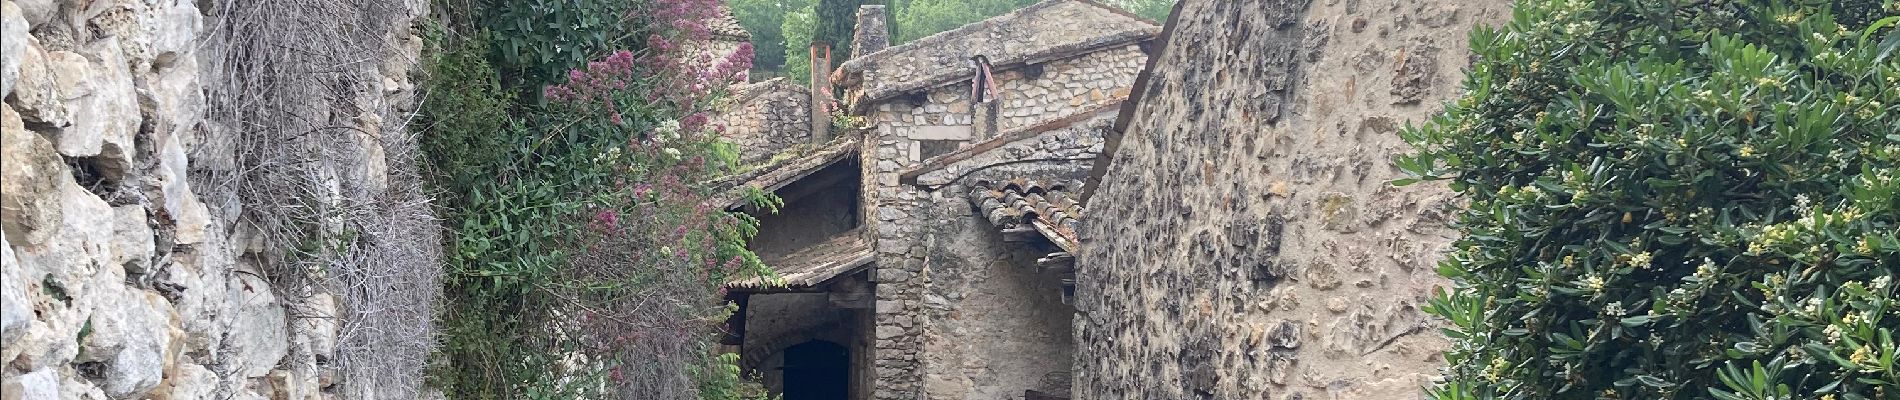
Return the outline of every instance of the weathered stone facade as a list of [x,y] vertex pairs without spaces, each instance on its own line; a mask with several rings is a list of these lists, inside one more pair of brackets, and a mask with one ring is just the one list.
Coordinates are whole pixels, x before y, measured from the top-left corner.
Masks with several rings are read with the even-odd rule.
[[[1104,147],[1103,136],[1148,55],[1143,46],[1161,29],[1152,23],[1113,8],[1086,1],[1050,0],[1002,16],[906,44],[867,53],[848,61],[831,76],[843,85],[846,114],[865,117],[866,127],[839,132],[856,145],[853,165],[863,171],[852,184],[830,184],[859,194],[861,229],[874,253],[869,267],[870,313],[830,311],[816,296],[776,294],[770,291],[825,291],[837,289],[810,284],[778,288],[737,285],[735,290],[750,291],[747,309],[742,355],[763,370],[780,361],[777,347],[814,338],[834,342],[870,338],[870,343],[853,343],[853,382],[862,382],[852,399],[976,399],[1021,398],[1031,391],[1060,397],[1069,393],[1074,356],[1073,308],[1065,302],[1072,271],[1043,267],[1040,259],[1062,251],[1048,240],[1004,230],[976,212],[969,195],[977,183],[1015,180],[1080,181]],[[735,138],[752,147],[745,157],[819,157],[829,153],[788,152],[778,143],[797,140],[753,139],[772,129],[728,128]],[[788,192],[811,181],[828,181],[815,160],[771,164],[802,167],[776,174],[800,183],[755,182],[748,185]],[[796,130],[795,118],[761,118],[758,111],[742,111],[728,117],[780,125],[781,131]],[[867,6],[859,18],[879,20],[882,7]],[[751,314],[770,309],[807,317],[789,318]],[[765,225],[762,230],[786,229],[816,235],[810,228]],[[806,283],[820,278],[801,268],[795,273]],[[974,101],[980,81],[990,101]],[[831,291],[832,305],[852,295]],[[981,74],[978,59],[989,62],[988,76]],[[805,305],[793,307],[785,300],[802,298]],[[858,37],[880,37],[881,32],[859,32]],[[844,266],[843,256],[825,265]],[[768,232],[760,237],[782,237],[788,234]],[[853,335],[833,330],[864,330]]]
[[[1056,0],[848,61],[838,74],[848,76],[844,98],[861,102],[851,107],[868,115],[870,127],[861,152],[866,170],[867,216],[876,236],[876,353],[877,399],[982,399],[1020,397],[1027,390],[1067,393],[1066,379],[1070,369],[1071,333],[1064,324],[1074,309],[1061,301],[1062,283],[1056,273],[1037,272],[1036,259],[1051,250],[1005,241],[988,221],[974,214],[966,195],[977,179],[1073,179],[1089,169],[1088,158],[1098,151],[1105,117],[1024,132],[1039,125],[1108,108],[1128,89],[1146,56],[1138,46],[1158,30],[1153,24],[1094,3]],[[944,69],[967,68],[972,56],[984,56],[994,64],[995,101],[972,104],[975,69],[953,77],[904,63],[947,59]],[[978,154],[925,173],[920,186],[900,182],[902,176],[938,157],[960,151]],[[1037,162],[1021,162],[1045,155],[1064,155]],[[1059,31],[1035,29],[1060,25]]]
[[1026,127],[1052,119],[1076,114],[1127,97],[1135,77],[1145,65],[1147,57],[1137,44],[1130,44],[1087,53],[1077,57],[1052,61],[1042,64],[998,72],[1001,105],[997,112],[999,129],[1005,131]]
[[765,164],[775,155],[783,154],[795,146],[811,143],[810,126],[811,111],[809,90],[783,78],[736,86],[732,89],[733,95],[715,122],[724,128],[724,136],[740,148],[742,164],[750,166]]
[[1146,55],[1133,44],[1036,65],[1040,74],[1031,74],[1022,69],[998,71],[996,75],[1001,92],[996,115],[999,121],[994,129],[982,124],[990,112],[984,108],[987,104],[971,104],[971,81],[966,79],[913,95],[875,104],[868,115],[877,143],[875,151],[867,152],[867,161],[874,161],[878,172],[887,173],[884,184],[894,184],[897,170],[976,142],[995,137],[1005,132],[1089,111],[1118,101],[1126,96]]
[[1445,343],[1421,308],[1441,281],[1431,266],[1450,241],[1447,217],[1456,200],[1440,186],[1391,187],[1387,182],[1400,176],[1388,163],[1392,155],[1409,150],[1394,132],[1407,121],[1418,122],[1437,110],[1438,102],[1455,96],[1460,66],[1466,65],[1466,30],[1507,17],[1509,2],[1311,0],[1184,0],[1128,116],[1098,192],[1089,200],[1078,263],[1076,385],[1077,399],[1416,399],[1438,370]]
[[[743,47],[750,47],[751,35],[740,24],[730,9],[721,2],[710,20],[706,21],[707,29],[705,40],[691,40],[684,44],[684,52],[687,56],[686,65],[687,70],[712,70],[726,62]],[[737,80],[744,81],[747,77],[740,75]]]
[[[227,115],[209,115],[218,99],[208,99],[220,59],[216,51],[235,39],[213,35],[217,15],[198,6],[230,7],[226,4],[179,1],[100,1],[0,0],[0,132],[0,229],[0,391],[6,399],[304,399],[413,397],[420,381],[381,381],[340,365],[376,345],[342,331],[347,320],[380,310],[324,285],[290,287],[258,261],[266,242],[248,219],[247,204],[234,190],[246,164],[234,147],[246,141]],[[388,32],[372,32],[388,43],[367,43],[362,47],[390,50],[388,55],[369,55],[373,62],[335,67],[334,89],[352,94],[314,117],[354,122],[332,149],[361,156],[352,160],[309,156],[307,173],[328,176],[333,191],[412,203],[426,214],[426,203],[388,189],[414,177],[397,158],[409,156],[384,144],[407,143],[397,105],[407,104],[414,90],[407,74],[422,40],[408,33],[408,20],[423,13],[421,3],[389,2]],[[390,284],[421,297],[420,305],[404,299],[402,307],[428,307],[435,282],[389,281],[351,288],[356,293],[383,293]],[[358,232],[437,246],[432,226],[413,226],[416,232]],[[409,376],[419,378],[426,347],[410,353],[378,353],[382,357],[415,357]],[[433,258],[407,259],[436,269]],[[426,331],[428,311],[414,324]],[[294,49],[306,43],[278,43]]]
[[782,393],[785,385],[782,371],[786,365],[785,348],[813,340],[820,340],[841,344],[850,344],[855,339],[851,330],[855,327],[852,312],[832,307],[826,293],[784,293],[755,295],[749,297],[746,333],[759,340],[747,341],[741,348],[741,359],[748,370],[757,371],[767,389],[774,393]]
[[[880,141],[879,150],[893,152],[890,156],[877,155],[879,172],[894,172],[900,168],[1009,131],[1084,112],[1125,98],[1145,58],[1138,46],[1131,44],[1028,67],[996,72],[997,84],[1001,91],[994,112],[986,108],[989,104],[971,104],[971,81],[965,80],[935,88],[916,96],[904,97],[876,104],[868,118]],[[987,120],[994,113],[995,121]]]
[[[1439,283],[1430,266],[1451,238],[1444,223],[1456,200],[1440,186],[1391,187],[1390,156],[1408,149],[1394,134],[1404,122],[1421,120],[1455,92],[1467,28],[1503,17],[1508,4],[1380,3],[1354,1],[1187,1],[1153,65],[1139,22],[1101,22],[1122,15],[1089,2],[1059,0],[849,61],[835,74],[851,112],[869,119],[860,142],[864,221],[875,242],[872,370],[875,399],[1017,399],[1027,391],[1085,399],[1157,398],[1416,398],[1442,362],[1433,320],[1420,309]],[[1084,180],[1100,160],[1113,160],[1097,196],[1081,207],[1080,245],[1025,239],[1026,227],[1003,232],[971,204],[981,182]],[[994,102],[976,102],[983,60],[991,65]],[[1074,307],[1063,302],[1068,277],[1073,279]],[[1068,265],[1060,245],[1082,250]],[[1081,15],[1096,22],[1052,21]],[[1014,34],[1042,39],[1034,47]],[[1075,26],[1113,25],[1094,32]]]
[[965,196],[978,181],[1025,178],[1055,180],[1081,178],[1089,168],[1087,162],[1059,161],[996,166],[1009,161],[1043,158],[1088,159],[1101,149],[1101,136],[1110,119],[1106,114],[1090,121],[1025,138],[924,175],[918,182],[929,188],[907,185],[880,186],[882,197],[876,203],[878,258],[874,279],[877,285],[877,399],[976,399],[1020,397],[1026,389],[1066,394],[1073,337],[1068,324],[1075,309],[1062,302],[1062,283],[1059,274],[1039,271],[1035,260],[1055,249],[1005,241],[996,227],[976,212]]

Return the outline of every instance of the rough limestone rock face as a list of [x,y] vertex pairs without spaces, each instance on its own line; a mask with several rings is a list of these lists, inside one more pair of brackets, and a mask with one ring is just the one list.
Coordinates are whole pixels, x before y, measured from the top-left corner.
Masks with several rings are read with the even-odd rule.
[[1467,64],[1466,33],[1476,24],[1496,23],[1508,16],[1509,2],[1353,0],[1184,0],[1164,48],[1136,88],[1136,105],[1098,192],[1090,200],[1079,261],[1075,399],[1414,399],[1437,373],[1446,343],[1436,335],[1435,320],[1421,311],[1432,290],[1444,282],[1431,269],[1451,239],[1446,219],[1456,199],[1442,187],[1426,185],[1396,188],[1386,182],[1401,176],[1389,163],[1392,155],[1410,150],[1395,134],[1404,123],[1421,121],[1456,93],[1461,67]]
[[[347,307],[328,294],[302,295],[295,301],[272,285],[254,259],[259,250],[243,236],[243,209],[225,181],[206,178],[232,169],[200,159],[230,159],[230,149],[209,144],[238,142],[234,129],[218,129],[206,116],[209,81],[200,68],[216,60],[206,42],[220,40],[206,25],[209,3],[180,0],[0,0],[0,141],[0,400],[104,399],[327,399],[343,397],[331,386],[340,339],[335,320]],[[358,94],[356,105],[410,100],[407,73],[420,47],[403,45],[398,60],[364,67],[384,86]],[[344,168],[336,179],[352,182],[387,180],[388,169]],[[414,16],[422,5],[404,3]],[[410,37],[405,28],[391,35]],[[380,147],[360,150],[379,155]]]

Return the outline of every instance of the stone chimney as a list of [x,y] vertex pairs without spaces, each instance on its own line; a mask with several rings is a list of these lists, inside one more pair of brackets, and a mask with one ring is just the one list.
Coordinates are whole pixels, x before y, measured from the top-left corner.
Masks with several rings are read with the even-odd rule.
[[835,101],[835,97],[831,95],[832,89],[830,74],[834,66],[831,53],[832,44],[815,41],[809,46],[810,76],[811,136],[812,143],[821,145],[829,142],[831,124],[830,107]]
[[891,44],[886,22],[886,5],[862,5],[857,15],[856,30],[853,42],[851,57],[857,57],[887,48]]

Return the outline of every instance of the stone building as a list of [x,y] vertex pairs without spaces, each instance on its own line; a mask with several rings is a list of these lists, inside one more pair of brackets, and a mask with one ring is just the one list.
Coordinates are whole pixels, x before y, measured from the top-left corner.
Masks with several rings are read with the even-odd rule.
[[743,47],[750,47],[751,34],[743,28],[730,9],[722,2],[712,13],[706,23],[706,36],[704,40],[696,40],[685,43],[687,53],[697,58],[689,61],[695,67],[701,69],[714,68],[725,62]]
[[[1103,146],[1102,138],[1148,57],[1147,48],[1161,26],[1118,9],[1089,1],[1051,0],[902,45],[888,46],[882,6],[867,6],[860,12],[856,56],[815,81],[835,83],[840,100],[775,81],[745,86],[722,118],[729,136],[746,146],[747,170],[721,183],[732,190],[726,204],[757,215],[764,227],[751,245],[781,276],[729,283],[728,290],[741,309],[730,322],[727,344],[776,392],[788,398],[917,399],[1067,398],[1072,381],[1074,308],[1069,305],[1083,179]],[[754,189],[773,192],[785,201],[774,214],[742,201],[742,192]],[[827,113],[835,100],[838,112],[862,118],[862,126],[833,126]],[[801,95],[812,95],[807,114],[778,108]],[[819,122],[799,128],[798,118]]]
[[775,78],[770,80],[740,85],[733,88],[726,108],[714,121],[725,129],[724,136],[738,146],[741,152],[741,161],[744,165],[755,166],[767,164],[775,156],[791,153],[797,146],[811,143],[811,95],[808,89],[782,78]]

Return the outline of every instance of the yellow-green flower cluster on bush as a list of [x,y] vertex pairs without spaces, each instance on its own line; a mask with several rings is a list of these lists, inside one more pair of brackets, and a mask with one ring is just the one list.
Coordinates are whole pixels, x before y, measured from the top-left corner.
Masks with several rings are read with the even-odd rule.
[[1419,151],[1396,161],[1412,177],[1395,183],[1442,180],[1470,201],[1457,223],[1463,235],[1438,270],[1455,282],[1432,302],[1430,311],[1449,320],[1448,376],[1429,391],[1436,399],[1900,399],[1900,340],[1900,296],[1894,280],[1900,273],[1900,61],[1896,0],[1768,1],[1521,0],[1509,25],[1475,30],[1470,39],[1476,58],[1465,83],[1465,94],[1432,120],[1401,132]]

